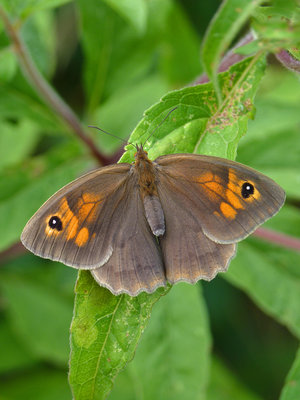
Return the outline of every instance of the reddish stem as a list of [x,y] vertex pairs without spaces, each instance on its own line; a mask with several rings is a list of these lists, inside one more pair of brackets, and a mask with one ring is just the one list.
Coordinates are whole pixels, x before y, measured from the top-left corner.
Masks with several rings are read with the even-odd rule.
[[[226,71],[229,67],[237,63],[245,58],[247,56],[240,54],[236,53],[233,51],[237,48],[247,44],[254,40],[254,35],[250,32],[249,32],[231,49],[229,50],[223,58],[218,69],[218,72],[222,72]],[[195,85],[197,84],[201,84],[209,82],[209,80],[208,76],[204,73],[197,78],[193,84]]]
[[295,238],[288,235],[264,228],[260,228],[255,231],[254,236],[258,237],[270,242],[278,245],[282,247],[285,247],[290,249],[295,250],[300,252],[300,239]]
[[293,71],[294,72],[300,73],[300,61],[293,57],[293,55],[286,50],[282,50],[277,53],[276,54],[276,58],[287,68]]
[[22,39],[17,30],[10,21],[8,17],[0,6],[0,16],[4,23],[7,32],[13,44],[17,56],[23,72],[44,102],[50,106],[65,122],[74,132],[78,137],[89,149],[92,155],[97,159],[100,164],[105,165],[110,163],[110,159],[101,153],[91,138],[87,136],[83,128],[79,119],[73,111],[48,83],[39,71],[33,61]]

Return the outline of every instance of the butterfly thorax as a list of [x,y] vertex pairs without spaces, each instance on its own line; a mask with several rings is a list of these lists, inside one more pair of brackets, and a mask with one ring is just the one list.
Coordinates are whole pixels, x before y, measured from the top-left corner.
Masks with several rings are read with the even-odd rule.
[[155,168],[153,162],[149,159],[146,151],[144,151],[142,145],[137,147],[137,151],[135,154],[135,162],[134,167],[138,177],[138,183],[140,190],[140,192],[143,199],[146,196],[157,195]]

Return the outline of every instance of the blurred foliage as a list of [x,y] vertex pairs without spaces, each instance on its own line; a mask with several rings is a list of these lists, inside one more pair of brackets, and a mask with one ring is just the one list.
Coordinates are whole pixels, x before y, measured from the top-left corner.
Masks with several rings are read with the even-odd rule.
[[[266,65],[266,52],[276,52],[281,46],[296,54],[299,49],[299,9],[295,0],[254,1],[236,0],[219,1],[131,0],[0,0],[0,8],[19,32],[34,62],[43,75],[79,116],[84,127],[93,124],[120,136],[135,143],[143,142],[171,108],[178,107],[147,143],[150,159],[166,153],[195,152],[235,159],[259,170],[276,180],[287,191],[288,199],[282,211],[265,225],[270,228],[300,238],[300,148],[299,77],[278,64],[270,54]],[[116,297],[97,285],[85,271],[79,274],[72,327],[70,383],[76,400],[105,398],[116,381],[109,399],[179,399],[300,400],[300,384],[298,343],[300,336],[300,254],[251,237],[238,245],[238,252],[227,273],[208,283],[194,285],[179,284],[170,290],[161,289],[152,295],[142,294],[135,298],[124,295]],[[4,24],[0,19],[0,223],[3,228],[0,236],[0,399],[62,400],[72,398],[68,382],[69,334],[74,298],[73,290],[77,274],[75,270],[21,251],[18,241],[23,227],[29,218],[46,199],[62,186],[97,164],[70,126],[42,100],[23,74]],[[239,51],[251,55],[221,74],[216,73],[225,51],[251,26],[258,38]],[[118,140],[98,132],[85,130],[102,153],[113,160],[123,147]],[[204,71],[212,78],[212,83],[189,87]],[[134,155],[131,145],[121,160],[131,162]]]

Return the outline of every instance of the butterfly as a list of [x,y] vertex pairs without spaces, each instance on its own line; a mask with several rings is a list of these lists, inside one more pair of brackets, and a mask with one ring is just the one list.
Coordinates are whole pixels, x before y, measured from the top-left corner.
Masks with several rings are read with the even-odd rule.
[[144,291],[152,294],[158,287],[183,281],[193,283],[201,279],[212,280],[219,271],[226,271],[236,252],[236,243],[247,237],[260,225],[280,210],[285,200],[285,191],[272,180],[259,172],[242,164],[217,157],[193,154],[174,154],[161,156],[152,162],[141,144],[136,146],[135,162],[114,164],[91,172],[75,180],[58,191],[37,211],[24,228],[21,238],[23,245],[36,255],[58,261],[75,268],[90,270],[96,281],[116,295],[123,293],[135,296]]

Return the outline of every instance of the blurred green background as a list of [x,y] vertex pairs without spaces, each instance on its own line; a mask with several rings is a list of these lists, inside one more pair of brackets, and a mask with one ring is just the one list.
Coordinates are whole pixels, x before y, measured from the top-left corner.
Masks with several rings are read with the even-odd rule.
[[[77,272],[60,264],[38,258],[26,252],[19,243],[19,237],[26,221],[48,196],[64,184],[97,165],[86,148],[59,117],[41,101],[21,72],[2,23],[0,29],[0,208],[0,362],[0,400],[30,399],[34,400],[71,399],[67,378],[69,349],[69,328],[72,316],[74,296],[73,291]],[[158,0],[148,1],[148,15],[140,2],[127,1],[128,8],[119,8],[116,1],[1,1],[0,5],[10,12],[11,20],[22,25],[21,33],[34,61],[42,73],[80,118],[84,125],[96,125],[126,139],[141,118],[144,111],[168,91],[188,85],[201,75],[200,47],[205,31],[221,2],[215,0],[211,2]],[[300,333],[300,255],[252,238],[239,246],[238,257],[233,261],[228,273],[202,285],[207,307],[213,344],[213,352],[207,399],[261,399],[272,400],[278,398],[296,355]],[[238,160],[271,176],[287,190],[288,202],[284,209],[267,226],[300,238],[300,101],[299,78],[279,64],[275,57],[270,54],[266,72],[255,101],[256,115],[238,149]],[[110,399],[143,399],[134,377],[134,370],[129,367],[118,377]],[[111,161],[117,161],[123,147],[118,140],[95,131],[89,133],[103,154]],[[139,2],[138,17],[132,18],[132,10]]]

